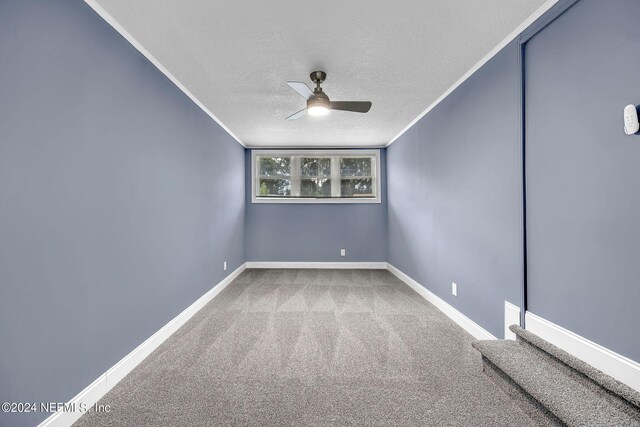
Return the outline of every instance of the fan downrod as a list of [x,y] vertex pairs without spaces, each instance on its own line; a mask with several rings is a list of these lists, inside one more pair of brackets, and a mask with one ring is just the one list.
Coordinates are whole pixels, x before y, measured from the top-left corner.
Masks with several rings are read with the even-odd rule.
[[310,76],[311,80],[317,85],[319,86],[326,78],[326,73],[323,71],[315,71],[310,74]]

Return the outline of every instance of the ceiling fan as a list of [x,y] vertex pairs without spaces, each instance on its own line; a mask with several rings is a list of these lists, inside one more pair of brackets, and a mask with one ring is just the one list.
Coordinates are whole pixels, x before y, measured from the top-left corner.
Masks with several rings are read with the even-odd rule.
[[328,114],[329,110],[336,110],[362,113],[366,113],[370,110],[372,103],[368,101],[330,101],[329,97],[324,93],[320,85],[326,78],[326,73],[322,71],[315,71],[310,74],[311,80],[316,84],[316,88],[312,91],[305,83],[293,81],[288,81],[287,84],[306,99],[307,103],[307,107],[287,117],[286,120],[292,120],[297,119],[307,114],[314,116],[322,116]]

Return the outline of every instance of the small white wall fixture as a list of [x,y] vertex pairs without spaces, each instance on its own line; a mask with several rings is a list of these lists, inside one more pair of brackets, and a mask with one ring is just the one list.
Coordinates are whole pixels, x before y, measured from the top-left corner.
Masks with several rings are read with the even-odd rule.
[[389,271],[413,289],[420,295],[432,304],[469,333],[475,338],[481,340],[493,340],[497,339],[496,337],[459,311],[406,274],[401,271],[389,263],[388,268]]
[[516,340],[516,335],[509,328],[512,324],[520,325],[520,308],[517,306],[505,300],[504,317],[504,338],[511,340]]
[[243,272],[247,265],[243,264],[155,333],[84,389],[73,398],[62,408],[44,420],[38,427],[57,427],[70,426],[75,422],[121,380],[148,356],[210,301],[214,298],[239,275]]

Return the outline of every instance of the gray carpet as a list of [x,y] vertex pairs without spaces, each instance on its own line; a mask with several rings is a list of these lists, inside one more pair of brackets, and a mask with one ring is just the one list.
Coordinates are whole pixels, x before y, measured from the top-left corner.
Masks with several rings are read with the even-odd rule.
[[510,385],[544,409],[557,424],[572,426],[608,426],[640,427],[640,394],[636,391],[524,329],[513,325],[510,329],[519,336],[517,341],[503,340],[477,341],[472,344],[485,358],[485,372],[495,378],[499,376],[504,379],[503,386]]
[[572,369],[582,374],[607,391],[627,401],[636,407],[640,409],[640,392],[633,389],[583,361],[577,358],[530,332],[515,325],[511,325],[510,330],[516,334],[521,340],[530,343],[533,347],[546,353],[563,363]]
[[111,405],[110,413],[88,413],[77,422],[77,426],[141,426],[308,425],[315,426],[338,425],[527,426],[536,424],[482,372],[480,356],[471,346],[473,338],[407,286],[385,270],[256,270],[247,270],[108,393],[99,403]]

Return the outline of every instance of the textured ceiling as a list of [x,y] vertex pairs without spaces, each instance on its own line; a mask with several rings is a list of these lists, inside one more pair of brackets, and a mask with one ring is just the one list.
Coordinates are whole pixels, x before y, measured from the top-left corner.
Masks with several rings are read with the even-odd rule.
[[[132,0],[95,0],[107,13],[151,54],[211,112],[247,146],[273,147],[278,146],[384,146],[391,140],[479,61],[545,3],[545,0],[362,0],[311,2],[290,1]],[[285,117],[305,107],[304,99],[286,85],[286,80],[298,80],[312,85],[308,74],[317,68],[329,74],[322,87],[332,100],[369,100],[374,104],[368,115],[334,111],[324,117],[307,117],[294,121],[284,121]]]

